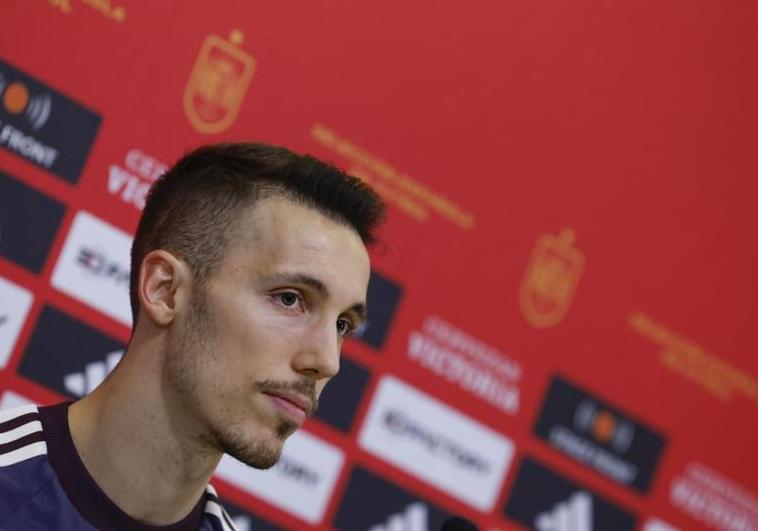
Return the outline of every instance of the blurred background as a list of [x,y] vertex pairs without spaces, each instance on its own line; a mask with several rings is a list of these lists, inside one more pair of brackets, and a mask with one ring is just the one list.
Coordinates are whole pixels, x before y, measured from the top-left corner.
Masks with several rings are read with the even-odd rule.
[[129,246],[149,185],[185,151],[200,144],[229,140],[274,142],[330,161],[371,183],[390,205],[390,217],[373,252],[369,325],[344,347],[341,375],[326,389],[319,414],[287,442],[281,462],[268,472],[253,471],[225,457],[213,481],[240,529],[432,530],[456,513],[489,530],[537,528],[542,531],[758,529],[758,359],[757,264],[758,8],[754,2],[576,0],[440,2],[250,1],[4,0],[0,10],[0,408],[28,402],[47,404],[86,395],[118,363],[129,336]]

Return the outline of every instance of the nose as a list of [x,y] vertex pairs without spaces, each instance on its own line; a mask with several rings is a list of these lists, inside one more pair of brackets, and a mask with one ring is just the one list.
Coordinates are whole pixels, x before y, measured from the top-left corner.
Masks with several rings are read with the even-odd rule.
[[338,335],[335,323],[324,320],[313,325],[306,333],[302,345],[292,363],[293,369],[299,373],[318,380],[334,377],[338,372],[340,367],[341,340]]

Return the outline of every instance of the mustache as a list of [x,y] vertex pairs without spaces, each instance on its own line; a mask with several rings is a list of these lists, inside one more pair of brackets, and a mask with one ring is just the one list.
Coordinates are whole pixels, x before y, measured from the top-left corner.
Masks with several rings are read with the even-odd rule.
[[310,410],[306,412],[308,417],[312,416],[317,410],[319,406],[319,402],[316,396],[316,386],[314,380],[305,379],[288,382],[275,381],[266,379],[268,380],[256,381],[253,386],[260,392],[295,392],[308,399],[311,405]]

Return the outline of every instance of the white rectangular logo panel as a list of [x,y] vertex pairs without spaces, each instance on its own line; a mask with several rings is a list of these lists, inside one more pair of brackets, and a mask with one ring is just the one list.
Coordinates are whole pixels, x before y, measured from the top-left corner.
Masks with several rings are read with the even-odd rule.
[[28,314],[33,298],[31,292],[5,279],[0,276],[0,368],[5,367]]
[[486,512],[493,509],[514,453],[514,444],[504,436],[395,378],[387,376],[380,381],[359,436],[359,445],[367,451],[414,475],[469,505]]
[[130,253],[132,236],[108,223],[84,211],[79,211],[76,215],[51,279],[52,285],[59,290],[102,312],[127,326],[131,326],[131,313],[129,299]]
[[322,519],[344,461],[344,453],[339,449],[301,430],[296,432],[287,439],[280,459],[275,466],[267,470],[256,470],[224,454],[216,471],[216,475],[226,481],[311,524],[318,524]]

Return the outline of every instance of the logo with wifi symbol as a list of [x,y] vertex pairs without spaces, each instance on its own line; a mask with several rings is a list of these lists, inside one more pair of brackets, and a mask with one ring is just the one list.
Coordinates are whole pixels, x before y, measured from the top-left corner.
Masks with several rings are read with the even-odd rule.
[[23,114],[30,125],[35,130],[39,130],[46,124],[50,116],[52,108],[52,99],[49,93],[32,95],[28,87],[23,83],[19,81],[15,81],[8,83],[0,74],[0,94],[2,94],[2,105],[4,110],[11,115],[19,115]]
[[596,441],[610,446],[620,454],[626,453],[633,441],[635,432],[633,424],[616,416],[612,413],[589,400],[583,400],[575,410],[574,422],[575,426],[579,431],[590,434]]

